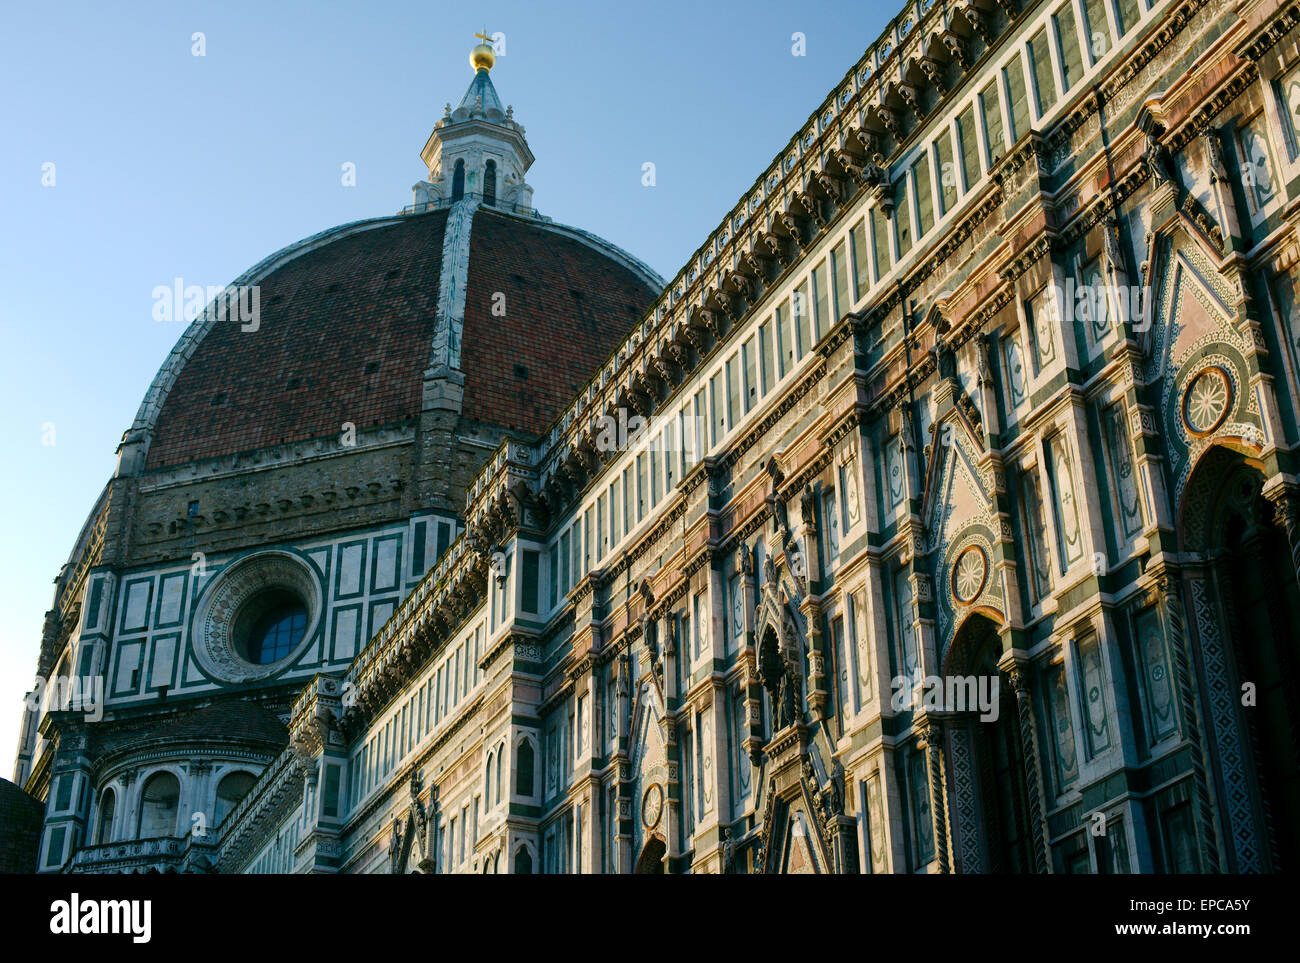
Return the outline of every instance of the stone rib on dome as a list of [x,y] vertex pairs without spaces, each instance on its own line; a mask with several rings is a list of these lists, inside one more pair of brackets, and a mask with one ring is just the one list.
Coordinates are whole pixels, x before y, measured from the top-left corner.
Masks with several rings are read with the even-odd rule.
[[[423,383],[434,340],[447,210],[383,221],[308,245],[296,255],[274,259],[262,276],[245,280],[260,287],[260,321],[256,331],[244,332],[234,318],[186,332],[184,353],[169,360],[170,384],[156,381],[141,411],[153,405],[152,436],[144,468],[149,471],[281,444],[338,436],[345,421],[361,430],[409,422],[420,415]],[[584,233],[479,207],[472,218],[461,363],[465,378],[463,416],[473,421],[531,434],[540,433],[617,345],[657,293],[654,273],[624,253]],[[505,317],[492,315],[495,294],[504,294]]]

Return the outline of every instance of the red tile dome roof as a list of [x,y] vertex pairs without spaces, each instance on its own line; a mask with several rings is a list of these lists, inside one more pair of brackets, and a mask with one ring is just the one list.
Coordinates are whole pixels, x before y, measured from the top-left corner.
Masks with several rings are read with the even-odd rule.
[[[363,429],[409,422],[420,414],[423,377],[431,359],[448,213],[444,210],[347,225],[287,249],[246,274],[240,283],[259,286],[260,319],[256,331],[244,331],[235,317],[190,330],[178,345],[142,406],[142,419],[152,414],[153,433],[145,467],[150,470],[291,442],[338,436],[344,421]],[[542,432],[621,340],[658,292],[653,273],[624,253],[590,235],[537,219],[479,207],[471,224],[461,355],[464,378],[464,418],[533,435]]]

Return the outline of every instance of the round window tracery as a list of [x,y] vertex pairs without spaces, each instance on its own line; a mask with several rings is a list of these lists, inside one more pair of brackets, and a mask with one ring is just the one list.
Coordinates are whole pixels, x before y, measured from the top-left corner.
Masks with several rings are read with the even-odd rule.
[[316,574],[302,559],[288,552],[272,551],[250,556],[235,563],[217,575],[200,598],[194,622],[194,655],[209,674],[228,682],[246,682],[267,678],[286,667],[300,654],[315,633],[321,608],[321,591]]
[[644,791],[642,799],[642,824],[648,830],[653,830],[658,826],[662,812],[664,797],[662,787],[657,783],[653,783]]
[[254,665],[268,665],[288,657],[302,640],[307,626],[307,609],[294,592],[273,588],[260,593],[243,606],[233,632],[237,652]]
[[953,597],[960,603],[964,605],[974,602],[983,591],[988,573],[988,562],[983,550],[977,546],[971,545],[961,552],[953,566],[951,578]]
[[1182,413],[1184,424],[1191,434],[1201,436],[1213,432],[1225,421],[1230,411],[1233,398],[1233,386],[1225,371],[1216,365],[1204,369],[1194,376],[1188,384],[1183,394]]

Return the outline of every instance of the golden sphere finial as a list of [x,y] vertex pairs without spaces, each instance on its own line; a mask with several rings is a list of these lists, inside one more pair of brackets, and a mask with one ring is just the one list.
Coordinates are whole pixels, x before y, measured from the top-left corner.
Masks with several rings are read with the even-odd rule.
[[482,41],[471,50],[469,61],[476,72],[481,69],[490,71],[495,63],[495,51],[490,42],[492,38],[484,28],[483,33],[475,34]]

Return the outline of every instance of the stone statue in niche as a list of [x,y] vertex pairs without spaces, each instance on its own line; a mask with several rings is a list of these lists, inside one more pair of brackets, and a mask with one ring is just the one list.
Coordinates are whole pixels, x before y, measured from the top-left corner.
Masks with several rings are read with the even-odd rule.
[[728,875],[735,874],[736,852],[735,841],[730,828],[724,828],[723,833],[723,863],[722,870],[723,874]]
[[1104,226],[1102,234],[1103,238],[1103,257],[1108,270],[1112,276],[1125,268],[1119,240],[1119,221],[1112,220]]
[[832,815],[837,816],[844,814],[845,800],[845,784],[846,780],[844,768],[837,758],[832,768],[827,785],[822,792]]
[[933,350],[937,370],[940,377],[959,386],[957,375],[955,354],[949,345],[941,341],[936,344]]
[[781,533],[783,542],[789,526],[784,503],[779,496],[779,487],[785,476],[775,458],[768,459],[764,466],[770,480],[770,489],[766,499],[767,505],[773,519],[773,531]]
[[430,804],[427,809],[418,797],[423,789],[418,769],[412,772],[409,788],[411,803],[412,826],[411,855],[417,868],[423,873],[433,873],[434,865],[429,845],[429,819],[433,807],[431,795]]
[[772,704],[775,724],[774,731],[779,731],[794,723],[798,716],[798,700],[797,683],[782,652],[773,630],[769,629],[761,646],[758,666],[760,681],[768,693]]
[[630,689],[629,666],[629,661],[626,652],[619,654],[616,673],[616,693],[618,697],[625,698],[629,695]]
[[816,500],[814,491],[811,485],[805,487],[800,496],[800,510],[803,523],[808,529],[815,529],[815,504]]
[[797,698],[794,687],[794,681],[787,667],[783,666],[779,676],[779,686],[778,719],[780,728],[784,728],[793,724],[797,717]]
[[403,871],[402,862],[403,837],[402,828],[396,815],[392,820],[392,826],[389,843],[390,873],[396,874]]
[[1147,144],[1144,156],[1144,161],[1153,180],[1153,184],[1157,187],[1172,184],[1173,176],[1170,169],[1168,151],[1159,141],[1154,131],[1147,133]]
[[643,634],[652,665],[657,673],[662,673],[662,664],[658,641],[658,623],[656,619],[643,617],[644,621],[643,628]]
[[913,415],[910,406],[905,402],[899,405],[900,417],[900,425],[899,442],[901,451],[905,454],[915,446],[915,432]]

